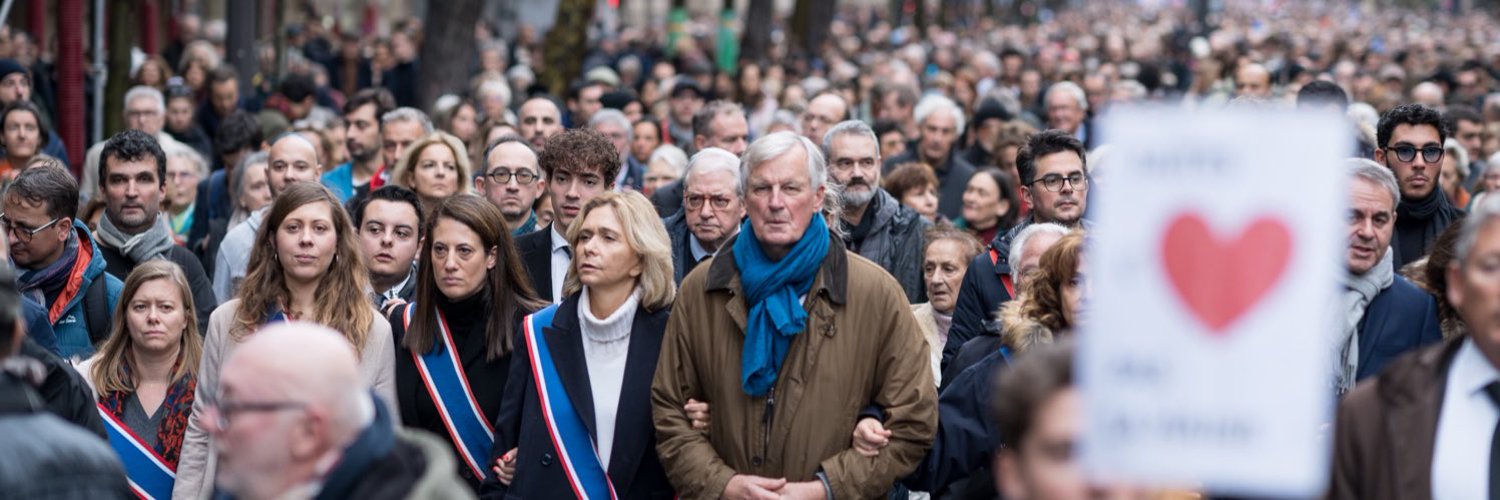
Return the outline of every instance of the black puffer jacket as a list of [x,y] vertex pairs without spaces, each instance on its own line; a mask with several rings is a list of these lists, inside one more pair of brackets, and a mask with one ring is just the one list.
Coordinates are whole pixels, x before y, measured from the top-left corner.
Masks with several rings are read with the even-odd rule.
[[[99,437],[48,412],[42,399],[19,376],[6,372],[0,374],[0,451],[0,495],[9,498],[44,499],[121,499],[134,498],[127,483],[123,466],[108,443]],[[40,367],[31,370],[34,375],[41,375]]]
[[903,205],[883,189],[876,189],[876,198],[871,201],[874,219],[864,240],[850,247],[858,254],[874,262],[893,276],[905,291],[909,303],[926,302],[925,282],[922,270],[925,247],[925,230],[930,224],[912,209]]

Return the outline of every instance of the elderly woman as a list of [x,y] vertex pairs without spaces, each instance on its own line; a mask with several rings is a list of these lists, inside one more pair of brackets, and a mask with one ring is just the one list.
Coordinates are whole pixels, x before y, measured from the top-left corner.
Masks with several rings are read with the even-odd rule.
[[944,226],[935,226],[927,231],[922,270],[926,285],[929,302],[911,305],[913,312],[928,344],[935,381],[941,382],[941,359],[961,283],[970,263],[982,250],[981,243],[964,231]]
[[439,131],[428,135],[409,146],[398,160],[395,168],[390,177],[392,184],[410,189],[417,193],[424,206],[437,206],[446,198],[455,194],[471,192],[472,172],[468,151],[461,140],[450,134]]
[[679,179],[683,176],[688,164],[688,158],[683,150],[673,145],[660,145],[650,155],[643,185],[643,193],[649,196],[658,189]]
[[408,427],[422,429],[446,439],[453,447],[460,475],[476,490],[486,474],[489,452],[494,442],[485,431],[497,418],[523,316],[536,312],[543,304],[532,290],[510,234],[497,207],[482,197],[467,194],[450,197],[435,208],[423,231],[426,236],[420,256],[415,303],[394,308],[389,319],[397,340],[396,382],[401,421]]
[[[576,253],[564,285],[565,300],[527,317],[501,408],[492,458],[495,467],[481,490],[484,496],[524,498],[571,498],[583,491],[592,498],[672,498],[672,487],[657,456],[651,405],[647,404],[675,288],[669,238],[652,205],[642,194],[607,192],[587,202],[567,232],[567,240]],[[552,466],[552,460],[565,460],[570,467]]]
[[190,147],[179,144],[171,144],[166,147],[167,165],[165,211],[175,238],[179,245],[185,245],[190,230],[193,224],[199,182],[208,175],[208,166],[204,157]]
[[197,374],[203,348],[191,290],[184,272],[174,263],[164,260],[150,260],[136,267],[126,279],[115,313],[110,337],[93,357],[79,365],[78,370],[93,389],[113,447],[127,465],[127,475],[148,497],[169,498],[176,478],[164,471],[176,469],[195,398]]
[[267,324],[282,321],[307,321],[321,324],[342,333],[359,354],[362,381],[374,390],[387,405],[395,406],[394,348],[389,323],[376,312],[365,293],[371,288],[353,225],[334,194],[318,183],[291,183],[271,206],[257,233],[246,274],[235,298],[220,305],[211,315],[199,375],[201,383],[193,408],[193,416],[183,446],[174,497],[206,498],[212,489],[217,457],[211,437],[200,423],[208,419],[233,420],[232,410],[215,407],[213,390],[218,388],[220,367],[234,349]]

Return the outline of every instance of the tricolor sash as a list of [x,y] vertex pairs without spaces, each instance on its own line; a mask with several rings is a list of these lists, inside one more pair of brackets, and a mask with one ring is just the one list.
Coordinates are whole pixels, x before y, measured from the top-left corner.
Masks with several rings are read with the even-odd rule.
[[[433,350],[425,354],[412,353],[415,365],[465,465],[471,468],[476,477],[483,478],[486,474],[484,465],[494,441],[494,434],[491,422],[486,418],[471,389],[443,313],[435,310],[440,337]],[[415,305],[407,305],[404,315],[404,324],[409,330]]]
[[553,362],[543,330],[551,324],[558,306],[555,304],[526,317],[524,324],[524,333],[529,351],[530,362],[541,405],[543,418],[555,448],[559,451],[560,462],[574,492],[580,499],[617,499],[613,485],[603,466],[592,438],[566,392],[559,374]]
[[97,405],[107,431],[109,442],[123,462],[130,488],[140,499],[170,499],[175,481],[175,468],[171,466],[137,435],[102,405]]

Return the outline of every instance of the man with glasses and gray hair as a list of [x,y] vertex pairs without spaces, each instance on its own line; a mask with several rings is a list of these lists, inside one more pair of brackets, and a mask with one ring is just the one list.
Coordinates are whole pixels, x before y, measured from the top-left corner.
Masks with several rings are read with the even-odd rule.
[[738,233],[740,224],[745,214],[745,208],[740,196],[741,188],[739,172],[740,160],[734,153],[711,146],[700,151],[692,157],[682,181],[684,189],[683,209],[663,221],[671,238],[675,279],[678,284],[699,264],[714,256],[728,239]]
[[499,208],[514,237],[534,232],[537,228],[537,218],[533,207],[536,200],[546,192],[546,182],[539,165],[539,158],[526,139],[516,135],[504,135],[489,145],[483,155],[480,173],[474,180],[475,188]]
[[926,286],[922,271],[925,243],[924,231],[930,224],[912,209],[900,203],[897,199],[880,187],[882,170],[879,141],[872,129],[860,120],[846,120],[835,125],[823,136],[823,146],[832,180],[839,186],[839,199],[842,209],[842,220],[837,222],[844,225],[844,244],[849,250],[869,259],[886,270],[900,283],[910,303],[926,302]]

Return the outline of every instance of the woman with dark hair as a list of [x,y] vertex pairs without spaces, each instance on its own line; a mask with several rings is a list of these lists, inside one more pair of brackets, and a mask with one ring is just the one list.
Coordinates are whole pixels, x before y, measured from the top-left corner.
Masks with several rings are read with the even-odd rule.
[[611,498],[673,498],[673,491],[656,451],[650,394],[667,322],[676,291],[670,240],[652,204],[638,192],[607,192],[587,202],[567,232],[567,240],[576,253],[563,286],[564,300],[526,318],[497,424],[495,444],[489,456],[493,472],[484,482],[482,496],[489,498]]
[[921,162],[909,162],[895,166],[884,178],[884,189],[906,206],[910,207],[925,219],[934,223],[945,220],[938,211],[938,181],[931,167]]
[[23,170],[31,158],[41,153],[49,141],[50,132],[41,118],[41,114],[36,105],[28,101],[16,101],[0,109],[0,144],[4,149],[4,156],[0,160],[0,182],[7,183]]
[[534,294],[499,208],[478,195],[460,194],[443,200],[428,218],[423,232],[426,236],[419,258],[415,303],[394,308],[389,319],[395,331],[397,400],[403,424],[444,437],[452,445],[459,464],[459,474],[476,490],[485,474],[487,459],[494,440],[492,426],[498,415],[522,318],[544,305]]
[[212,408],[221,365],[234,349],[267,324],[286,320],[315,322],[342,333],[359,355],[361,378],[393,410],[395,405],[394,352],[390,326],[377,312],[365,294],[371,289],[361,250],[351,221],[334,194],[319,183],[291,183],[274,201],[259,228],[244,278],[235,298],[221,304],[211,315],[199,374],[200,388],[193,406],[193,418],[184,441],[176,488],[178,497],[205,498],[212,489],[216,459],[211,435],[198,423],[217,414],[218,408]]
[[987,243],[993,241],[997,234],[1002,234],[1016,223],[1021,206],[1020,202],[1017,198],[1016,181],[1003,171],[996,168],[984,168],[971,177],[963,194],[962,216],[953,222],[956,227],[967,230],[982,242]]
[[95,356],[81,363],[78,368],[95,392],[111,445],[125,464],[130,481],[152,498],[169,498],[176,478],[167,472],[176,468],[195,399],[198,369],[203,347],[191,290],[182,269],[168,260],[151,260],[138,265],[127,277],[115,312],[110,336]]

